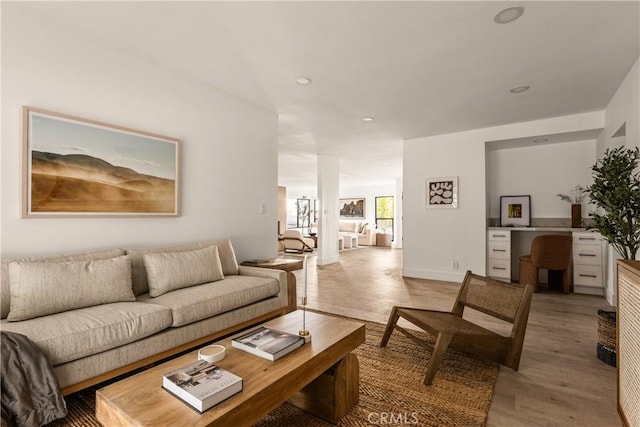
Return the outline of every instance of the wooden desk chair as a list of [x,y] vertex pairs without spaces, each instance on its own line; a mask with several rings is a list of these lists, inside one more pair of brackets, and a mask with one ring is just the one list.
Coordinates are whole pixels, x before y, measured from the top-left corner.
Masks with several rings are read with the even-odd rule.
[[[380,346],[385,347],[394,329],[398,330],[421,345],[430,348],[425,342],[396,324],[400,316],[436,337],[436,341],[424,381],[425,386],[431,384],[449,346],[477,355],[482,358],[497,362],[518,371],[533,291],[533,286],[508,283],[490,279],[467,271],[452,311],[448,312],[393,306]],[[504,336],[484,328],[462,318],[465,307],[471,308],[513,324],[510,336]]]
[[538,283],[539,269],[548,269],[548,282],[550,287],[554,286],[558,281],[562,281],[562,290],[564,294],[568,294],[571,290],[572,285],[570,275],[570,271],[572,256],[572,236],[566,235],[542,235],[534,238],[531,245],[531,251],[530,255],[524,255],[519,258],[519,282],[522,284],[529,284],[534,286],[534,292],[538,292]]

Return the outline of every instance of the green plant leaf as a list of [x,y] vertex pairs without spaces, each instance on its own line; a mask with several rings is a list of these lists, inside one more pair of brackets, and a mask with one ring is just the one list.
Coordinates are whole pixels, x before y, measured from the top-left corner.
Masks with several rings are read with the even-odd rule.
[[629,148],[620,147],[606,150],[603,158],[592,167],[593,183],[586,189],[591,203],[601,208],[601,212],[591,212],[595,224],[587,228],[598,230],[623,259],[635,259],[640,247],[640,173],[637,168],[640,161],[640,151],[637,147],[633,149]]

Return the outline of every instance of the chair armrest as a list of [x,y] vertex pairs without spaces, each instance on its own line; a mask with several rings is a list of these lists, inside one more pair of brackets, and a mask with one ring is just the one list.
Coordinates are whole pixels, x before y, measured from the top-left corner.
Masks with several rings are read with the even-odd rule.
[[278,240],[284,241],[289,240],[296,241],[302,244],[303,246],[303,250],[305,247],[307,248],[311,251],[313,251],[313,248],[310,246],[303,240],[299,238],[295,237],[279,237]]

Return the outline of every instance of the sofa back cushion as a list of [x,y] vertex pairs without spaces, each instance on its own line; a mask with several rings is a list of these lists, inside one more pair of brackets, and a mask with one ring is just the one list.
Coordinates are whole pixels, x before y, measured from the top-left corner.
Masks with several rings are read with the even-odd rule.
[[134,294],[137,296],[149,292],[147,274],[144,263],[144,255],[154,253],[184,252],[203,248],[214,245],[218,248],[219,257],[222,268],[223,276],[238,275],[238,265],[230,239],[221,239],[177,246],[160,248],[129,249],[125,252],[131,256],[132,274],[132,283]]
[[135,301],[131,283],[131,265],[128,255],[102,260],[54,262],[33,262],[17,261],[9,264],[10,287],[11,298],[10,309],[7,319],[11,321],[19,321],[75,309],[116,302]]
[[340,222],[339,225],[339,232],[346,232],[355,233],[356,227],[356,223],[354,222]]
[[147,275],[150,297],[156,297],[174,290],[220,280],[224,278],[217,246],[213,245],[202,249],[180,252],[158,253],[145,254],[143,258]]
[[16,261],[52,262],[76,261],[108,259],[124,255],[124,250],[120,249],[110,249],[98,251],[77,253],[75,254],[61,254],[48,256],[32,257],[25,257],[13,259],[2,259],[0,267],[0,318],[6,318],[10,310],[10,289],[9,264]]

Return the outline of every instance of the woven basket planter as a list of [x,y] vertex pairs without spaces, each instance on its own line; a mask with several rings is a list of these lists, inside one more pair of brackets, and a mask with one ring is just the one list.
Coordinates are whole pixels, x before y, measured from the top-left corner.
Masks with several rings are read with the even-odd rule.
[[598,331],[597,358],[612,366],[616,367],[616,312],[612,311],[598,310]]

